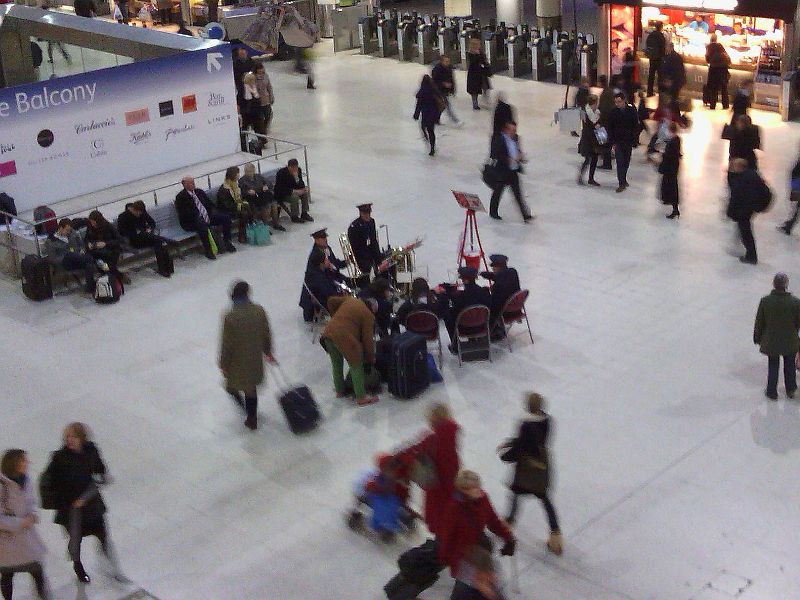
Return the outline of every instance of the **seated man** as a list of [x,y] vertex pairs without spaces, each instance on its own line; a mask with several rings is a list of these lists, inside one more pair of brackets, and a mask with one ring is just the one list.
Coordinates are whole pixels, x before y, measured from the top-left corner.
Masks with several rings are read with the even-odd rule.
[[[117,227],[120,234],[127,239],[131,247],[138,249],[149,247],[153,249],[157,257],[169,254],[168,245],[172,243],[169,239],[160,236],[155,233],[156,227],[155,221],[147,211],[144,201],[139,200],[126,204],[125,211],[118,216]],[[161,275],[167,277],[172,276],[168,269],[158,271]],[[172,261],[161,259],[158,265],[167,264]]]
[[475,281],[478,274],[477,270],[471,267],[459,267],[458,273],[463,283],[463,290],[459,290],[449,284],[444,286],[445,292],[450,303],[450,307],[445,316],[445,323],[451,342],[449,349],[453,353],[457,352],[458,337],[455,331],[456,320],[461,311],[472,305],[482,305],[491,308],[491,298],[490,291],[486,288],[479,286]]
[[381,340],[388,337],[392,326],[392,315],[394,306],[392,300],[392,293],[389,280],[383,277],[376,277],[367,287],[359,291],[358,298],[365,299],[371,298],[375,300],[378,308],[375,314],[375,328]]
[[303,318],[305,322],[311,322],[318,307],[311,298],[312,294],[321,307],[326,307],[330,297],[339,295],[339,290],[334,281],[327,273],[331,265],[328,258],[322,250],[315,248],[309,258],[299,305],[303,310]]
[[442,312],[440,299],[429,287],[428,282],[423,278],[415,278],[412,283],[410,296],[399,308],[396,314],[393,325],[393,331],[399,331],[399,325],[404,326],[408,315],[416,311],[428,311],[434,313],[437,317],[441,318]]
[[314,241],[311,252],[309,256],[308,266],[311,266],[311,260],[316,250],[321,250],[328,259],[329,263],[326,274],[338,281],[342,281],[346,278],[340,271],[346,267],[346,262],[337,258],[328,244],[328,239],[327,228],[323,228],[310,234]]
[[196,189],[194,179],[188,176],[182,179],[183,190],[176,195],[175,203],[180,224],[184,230],[197,232],[204,249],[206,257],[211,260],[217,259],[212,251],[209,236],[209,226],[220,225],[223,232],[223,241],[224,247],[219,249],[231,252],[237,252],[231,240],[231,221],[229,217],[216,211],[206,194],[201,189]]
[[97,269],[94,258],[86,252],[84,242],[80,234],[72,228],[72,221],[67,218],[63,218],[59,221],[57,231],[49,235],[44,245],[48,260],[51,264],[60,266],[67,271],[83,270],[86,279],[85,288],[88,293],[93,294],[95,287],[95,276]]
[[[291,221],[295,223],[310,222],[314,220],[308,212],[309,208],[308,190],[302,178],[302,172],[296,159],[290,159],[286,167],[282,168],[277,172],[274,190],[274,196],[286,211],[285,202],[289,201],[291,208]],[[302,204],[302,212],[299,211]]]
[[498,319],[505,304],[512,295],[520,290],[520,285],[518,275],[516,270],[507,266],[508,257],[500,254],[490,255],[490,264],[491,272],[481,272],[480,276],[493,282],[491,290],[491,319],[493,324]]
[[262,214],[268,219],[264,222],[268,222],[273,229],[280,231],[286,230],[279,222],[279,208],[267,181],[261,174],[257,173],[254,164],[248,163],[244,168],[244,173],[238,182],[242,198],[249,203],[256,215]]

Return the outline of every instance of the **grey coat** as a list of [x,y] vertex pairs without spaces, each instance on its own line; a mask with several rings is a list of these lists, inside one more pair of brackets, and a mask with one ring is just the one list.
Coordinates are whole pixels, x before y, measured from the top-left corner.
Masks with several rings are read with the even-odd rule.
[[219,366],[226,373],[227,389],[244,391],[253,389],[264,381],[264,355],[272,353],[272,342],[269,322],[263,307],[250,301],[242,304],[237,304],[224,316],[222,329]]
[[7,477],[0,475],[0,567],[15,567],[34,562],[41,562],[45,552],[45,547],[36,530],[35,525],[22,529],[22,522],[26,516],[37,514],[32,482],[29,476],[23,487]]
[[83,253],[85,249],[83,238],[79,232],[74,230],[69,234],[68,243],[59,238],[54,234],[50,235],[45,242],[44,246],[48,261],[54,264],[60,265],[68,252]]

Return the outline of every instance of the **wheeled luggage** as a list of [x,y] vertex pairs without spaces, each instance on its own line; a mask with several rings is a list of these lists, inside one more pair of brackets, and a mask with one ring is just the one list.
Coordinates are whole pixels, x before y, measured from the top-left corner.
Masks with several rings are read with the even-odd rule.
[[425,338],[412,332],[406,332],[392,337],[391,353],[388,374],[388,385],[390,393],[400,398],[412,398],[426,389],[430,383],[430,378],[427,361],[427,346]]
[[160,245],[155,248],[155,255],[157,263],[157,269],[158,273],[165,277],[170,277],[174,272],[174,262],[169,252],[168,248],[164,245]]
[[53,297],[50,266],[46,260],[34,255],[28,255],[23,258],[21,262],[22,284],[23,292],[28,299],[39,301],[49,299]]
[[305,385],[290,387],[282,369],[278,368],[274,371],[280,374],[278,379],[282,381],[278,400],[292,433],[297,434],[307,432],[315,428],[321,419],[321,415],[317,404],[310,389]]
[[430,587],[438,580],[439,574],[445,567],[438,562],[438,544],[434,539],[429,539],[424,543],[403,553],[398,560],[399,573],[395,576],[384,586],[384,590],[389,600],[413,600],[422,592]]

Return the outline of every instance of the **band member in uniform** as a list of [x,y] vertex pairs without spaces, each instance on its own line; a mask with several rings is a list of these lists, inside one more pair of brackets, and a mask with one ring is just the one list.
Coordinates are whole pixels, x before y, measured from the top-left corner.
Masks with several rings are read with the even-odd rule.
[[[358,205],[359,217],[350,224],[347,233],[350,244],[357,263],[365,278],[374,270],[376,274],[382,261],[382,257],[377,237],[376,221],[371,217],[372,203]],[[358,285],[363,288],[369,281],[362,281]]]
[[303,311],[303,318],[305,322],[311,322],[318,307],[312,299],[309,290],[321,307],[327,307],[328,299],[333,296],[340,295],[340,291],[335,282],[335,278],[331,276],[333,268],[329,258],[321,248],[315,246],[309,257],[299,304]]
[[452,353],[456,353],[458,340],[455,331],[456,320],[461,311],[471,305],[482,305],[491,308],[491,295],[488,289],[478,285],[475,280],[478,274],[477,269],[470,267],[460,267],[457,272],[463,283],[463,290],[459,290],[450,284],[443,284],[444,291],[449,301],[450,305],[444,320],[451,342],[449,349]]
[[392,299],[392,292],[389,280],[384,277],[376,277],[367,287],[360,290],[357,296],[362,299],[371,298],[377,302],[378,308],[375,314],[375,328],[381,340],[389,336],[392,323],[394,305]]
[[341,280],[345,277],[339,272],[346,267],[346,262],[337,258],[333,251],[328,244],[327,237],[328,239],[327,228],[323,228],[310,234],[314,241],[307,265],[307,269],[312,266],[312,258],[316,249],[320,249],[327,257],[329,261],[330,267],[327,274],[331,275],[337,280]]
[[508,256],[499,254],[490,255],[490,264],[491,272],[481,272],[480,276],[493,282],[491,289],[491,318],[493,324],[499,316],[504,305],[512,295],[520,290],[519,278],[516,269],[507,267]]

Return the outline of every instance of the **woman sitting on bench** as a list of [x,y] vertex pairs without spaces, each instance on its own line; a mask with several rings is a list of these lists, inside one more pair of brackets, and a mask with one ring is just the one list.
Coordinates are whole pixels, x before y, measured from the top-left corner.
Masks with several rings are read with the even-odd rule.
[[85,242],[87,252],[96,259],[107,263],[109,271],[121,277],[123,283],[130,284],[130,278],[125,274],[120,273],[117,267],[121,252],[121,241],[118,233],[112,224],[108,222],[99,210],[94,210],[89,214]]

